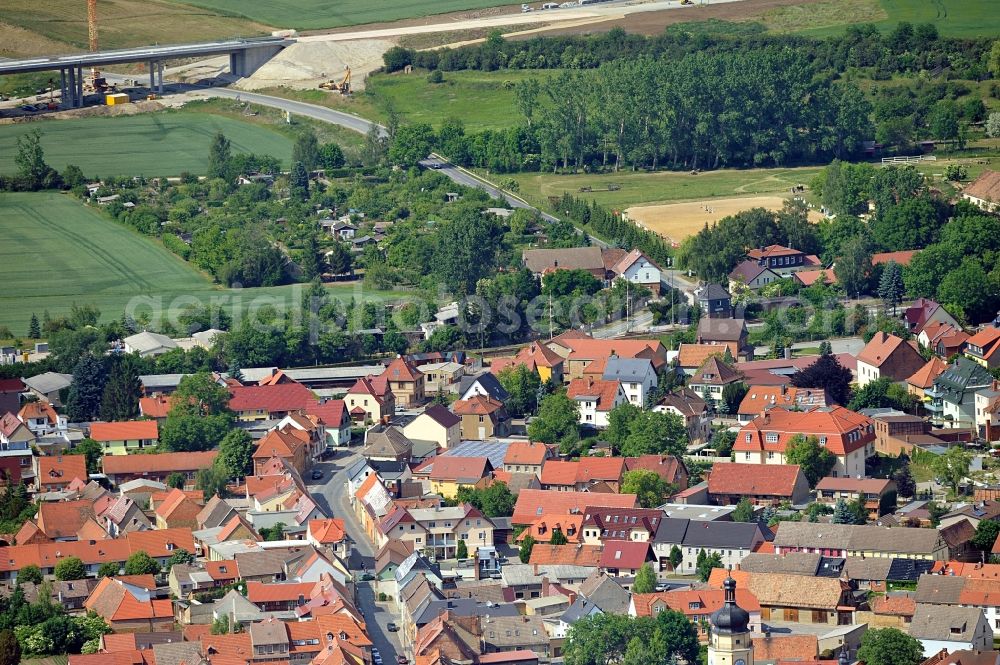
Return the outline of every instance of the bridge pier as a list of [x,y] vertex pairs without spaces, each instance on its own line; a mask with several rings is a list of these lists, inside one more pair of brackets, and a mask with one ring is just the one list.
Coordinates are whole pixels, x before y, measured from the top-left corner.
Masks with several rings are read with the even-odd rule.
[[84,68],[81,66],[77,68],[77,93],[75,101],[77,107],[82,107],[84,104],[84,92],[83,88],[84,82],[84,73],[83,75]]
[[66,106],[69,98],[68,91],[66,71],[65,67],[59,70],[60,80],[60,89],[61,93],[60,98],[60,106]]
[[261,47],[248,48],[230,53],[230,70],[233,75],[242,78],[249,76],[283,49],[283,46],[259,46]]
[[157,62],[158,68],[158,91],[161,95],[164,91],[163,79],[164,69],[164,65],[162,60]]

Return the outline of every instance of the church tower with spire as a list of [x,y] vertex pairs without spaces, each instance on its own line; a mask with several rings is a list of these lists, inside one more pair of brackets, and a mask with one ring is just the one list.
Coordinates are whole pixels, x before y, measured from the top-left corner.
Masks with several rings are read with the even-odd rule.
[[724,582],[724,605],[710,616],[711,634],[708,650],[707,665],[754,665],[753,645],[749,626],[750,618],[749,613],[737,605],[735,596],[736,582],[729,575]]

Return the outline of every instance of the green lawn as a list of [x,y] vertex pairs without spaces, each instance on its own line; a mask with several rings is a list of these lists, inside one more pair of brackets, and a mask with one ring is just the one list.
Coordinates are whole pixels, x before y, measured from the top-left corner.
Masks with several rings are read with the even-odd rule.
[[1000,32],[1000,12],[996,0],[845,0],[855,6],[845,7],[845,1],[832,0],[818,4],[799,7],[780,8],[765,16],[764,22],[774,29],[815,36],[824,36],[841,33],[848,24],[872,22],[885,31],[891,30],[901,21],[913,23],[933,23],[942,35],[956,37],[996,37]]
[[243,17],[265,24],[287,28],[304,29],[316,29],[381,22],[504,5],[511,2],[502,0],[381,0],[374,2],[367,0],[274,0],[251,2],[243,0],[172,0],[177,2],[204,8],[223,14]]
[[434,84],[428,82],[426,72],[416,70],[410,74],[399,73],[374,75],[368,78],[366,95],[374,98],[375,105],[385,108],[388,104],[400,115],[404,123],[428,122],[437,128],[445,118],[454,117],[462,120],[467,131],[476,132],[486,129],[504,128],[524,124],[524,118],[515,108],[513,85],[531,77],[543,80],[559,72],[552,70],[509,70],[497,72],[465,71],[444,72],[444,83]]
[[[162,304],[163,311],[175,313],[188,305],[175,299],[185,297],[190,302],[208,303],[210,298],[229,298],[219,303],[226,306],[238,297],[245,307],[260,296],[275,298],[277,306],[284,302],[297,302],[303,285],[233,290],[214,285],[199,272],[152,240],[111,221],[67,195],[48,193],[0,194],[0,218],[3,222],[4,242],[0,244],[0,281],[4,286],[0,296],[0,325],[8,325],[15,334],[26,334],[31,313],[41,314],[46,309],[54,316],[67,313],[72,304],[95,304],[105,320],[119,318],[131,299],[142,296]],[[388,292],[357,291],[351,286],[332,286],[330,290],[335,297],[387,299],[401,294]]]
[[[793,184],[807,184],[820,171],[819,167],[774,169],[720,170],[691,175],[686,172],[656,172],[652,173],[623,171],[616,174],[589,175],[585,174],[570,175],[529,173],[515,174],[511,176],[518,182],[521,196],[537,204],[547,204],[547,197],[561,195],[565,192],[592,199],[607,207],[622,208],[642,203],[671,202],[705,199],[713,197],[735,197],[769,193],[786,193]],[[618,191],[608,191],[608,184],[621,185]],[[588,193],[579,192],[580,187],[591,187],[593,191]]]
[[[15,155],[17,138],[36,128],[42,132],[42,142],[47,163],[60,170],[68,164],[77,164],[89,178],[116,175],[175,176],[183,172],[204,173],[211,139],[220,130],[232,141],[234,152],[252,152],[277,156],[287,164],[290,160],[292,140],[266,127],[212,114],[181,111],[167,111],[129,116],[80,118],[67,120],[48,120],[0,126],[0,155]],[[11,174],[17,170],[13,159],[0,160],[0,173]]]

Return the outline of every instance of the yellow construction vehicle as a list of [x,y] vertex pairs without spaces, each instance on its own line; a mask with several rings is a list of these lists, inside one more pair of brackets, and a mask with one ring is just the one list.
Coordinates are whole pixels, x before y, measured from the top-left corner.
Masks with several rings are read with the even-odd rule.
[[351,95],[351,71],[350,67],[347,67],[346,72],[342,80],[338,81],[334,80],[330,80],[320,84],[319,87],[323,89],[338,91],[343,95]]

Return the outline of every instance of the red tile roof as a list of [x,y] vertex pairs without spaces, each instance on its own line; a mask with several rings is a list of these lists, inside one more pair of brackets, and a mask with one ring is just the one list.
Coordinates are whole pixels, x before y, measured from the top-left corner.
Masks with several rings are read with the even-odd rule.
[[338,543],[344,540],[346,534],[344,520],[337,518],[331,518],[327,519],[318,519],[310,520],[308,524],[308,531],[310,536],[317,542],[324,544],[331,544]]
[[649,454],[636,457],[625,457],[625,471],[642,470],[651,471],[658,474],[663,480],[669,483],[675,483],[679,477],[685,477],[687,473],[680,460],[672,455],[660,455]]
[[618,457],[586,457],[579,460],[570,462],[553,460],[546,461],[542,469],[540,481],[547,485],[561,485],[572,486],[578,483],[588,483],[598,481],[620,482],[625,469],[625,459]]
[[[872,366],[879,367],[897,352],[906,352],[904,346],[909,343],[897,336],[878,331],[857,356],[858,361]],[[912,349],[915,354],[916,350],[910,343]]]
[[889,596],[883,595],[873,596],[870,602],[873,613],[884,615],[907,616],[913,617],[915,611],[916,601],[912,595],[897,595]]
[[109,621],[122,621],[169,618],[173,616],[172,602],[168,599],[158,600],[141,600],[132,593],[120,579],[104,577],[85,602],[84,607],[89,611],[94,611],[104,618]]
[[195,547],[191,529],[187,528],[171,528],[167,529],[128,532],[125,537],[131,553],[143,551],[155,558],[169,557],[178,549],[183,549],[190,553],[194,553]]
[[585,400],[589,398],[597,403],[595,408],[599,411],[611,411],[616,405],[616,399],[620,391],[620,383],[616,381],[595,380],[591,377],[573,379],[567,389],[567,397],[576,400]]
[[948,368],[948,364],[937,356],[933,356],[929,361],[906,380],[907,383],[915,387],[924,389],[929,388],[933,385],[935,379]]
[[512,518],[512,524],[523,525],[531,524],[540,516],[555,516],[571,514],[581,514],[588,506],[629,508],[638,507],[637,497],[633,494],[613,494],[552,490],[541,490],[523,489],[518,495]]
[[300,437],[296,436],[293,433],[275,429],[270,431],[259,441],[256,449],[253,454],[253,459],[269,459],[272,457],[293,457],[298,449],[302,447],[305,443]]
[[732,355],[732,351],[728,345],[722,344],[698,344],[680,343],[678,351],[678,362],[680,367],[685,368],[696,368],[701,367],[708,358],[714,355],[724,358],[727,351]]
[[893,482],[889,479],[867,478],[837,477],[825,477],[819,480],[815,488],[817,490],[860,492],[878,494],[885,492]]
[[905,251],[886,252],[876,253],[872,255],[871,262],[873,266],[887,263],[891,261],[896,263],[901,266],[907,266],[915,255],[920,251],[918,250],[903,250]]
[[195,520],[202,507],[191,500],[185,492],[179,489],[174,488],[169,492],[164,500],[156,507],[155,512],[160,517],[169,522],[171,520]]
[[1000,172],[991,170],[985,170],[977,179],[967,185],[962,191],[963,195],[966,195],[983,200],[988,200],[994,202],[1000,200]]
[[49,402],[39,401],[29,402],[23,405],[18,413],[19,419],[23,421],[31,419],[43,419],[54,426],[58,423],[58,416]]
[[769,386],[752,385],[741,402],[738,409],[738,414],[763,414],[767,409],[775,407],[808,409],[809,408],[826,406],[825,391],[821,389],[811,388],[800,388],[788,386]]
[[158,426],[155,420],[147,421],[99,422],[92,423],[90,437],[98,442],[135,440],[158,440]]
[[[95,515],[93,502],[88,500],[76,500],[63,502],[50,502],[44,501],[40,503],[36,520],[38,528],[51,540],[75,537],[88,521],[93,519]],[[101,538],[107,538],[106,532]]]
[[708,481],[709,494],[722,495],[767,496],[791,498],[798,480],[802,473],[799,465],[771,464],[755,465],[749,470],[745,464],[731,463],[715,463],[712,468]]
[[474,483],[488,475],[492,468],[487,457],[463,457],[446,455],[433,458],[433,464],[429,476],[430,480]]
[[532,549],[529,563],[533,565],[569,565],[593,567],[600,565],[602,553],[602,547],[595,545],[572,544],[556,545],[538,543]]
[[529,535],[538,543],[545,543],[550,541],[555,531],[559,530],[567,538],[567,542],[573,544],[579,543],[582,537],[581,526],[585,515],[578,514],[576,515],[569,515],[546,517],[540,517],[530,525],[517,537],[516,541],[519,542]]
[[86,482],[89,478],[86,467],[86,458],[82,455],[55,455],[39,457],[39,469],[38,482],[42,488],[51,485],[66,486],[73,480],[77,478]]
[[967,345],[982,348],[984,358],[989,359],[1000,349],[1000,329],[991,326],[984,328],[966,340]]
[[316,585],[316,582],[288,583],[267,583],[255,581],[247,581],[247,599],[255,604],[272,602],[295,601],[301,596],[309,598]]
[[412,363],[402,357],[396,357],[386,368],[381,376],[386,378],[391,382],[417,382],[424,374]]
[[[734,445],[734,451],[766,451],[783,452],[789,440],[797,434],[826,438],[826,448],[836,455],[842,456],[864,447],[875,438],[874,427],[871,419],[842,407],[837,406],[800,412],[777,408],[769,410],[765,415],[756,418],[741,429]],[[777,434],[777,441],[767,441],[767,434]],[[852,440],[851,433],[855,433]]]
[[143,416],[151,418],[166,418],[172,406],[172,396],[156,396],[154,397],[142,397],[139,401],[139,406],[140,412]]
[[23,392],[26,388],[23,382],[18,378],[11,378],[7,379],[0,379],[0,393],[19,392]]
[[459,400],[453,403],[452,410],[456,415],[490,415],[504,410],[504,403],[490,397],[477,394],[466,400]]
[[235,412],[256,411],[263,411],[267,413],[278,413],[296,411],[305,409],[315,401],[314,395],[303,385],[297,382],[272,385],[233,386],[229,388],[231,398],[228,407]]
[[[698,590],[682,590],[641,594],[633,594],[633,600],[637,616],[644,617],[654,616],[654,607],[666,607],[681,612],[690,618],[695,617],[706,617],[724,605],[724,591],[720,589],[702,589]],[[757,598],[747,589],[736,589],[736,601],[738,606],[749,612],[760,612],[761,608]]]
[[124,455],[105,455],[102,459],[102,465],[104,473],[110,475],[139,474],[152,473],[159,474],[194,471],[212,466],[218,454],[217,450],[211,451]]
[[622,540],[609,540],[604,542],[599,567],[606,569],[639,569],[651,556],[650,546],[649,542],[638,542]]
[[344,401],[340,399],[331,399],[323,402],[316,400],[309,404],[305,408],[305,414],[313,416],[317,416],[324,425],[328,428],[334,429],[340,427],[348,418],[346,406]]
[[504,459],[504,465],[541,465],[548,458],[548,449],[545,444],[538,442],[513,442],[508,447]]
[[804,286],[811,286],[821,281],[826,284],[835,284],[839,281],[833,269],[814,269],[812,270],[804,270],[793,273],[793,278]]
[[757,260],[774,257],[785,256],[792,256],[804,253],[799,250],[797,250],[777,244],[773,244],[762,248],[755,248],[748,251],[747,256],[752,259]]

